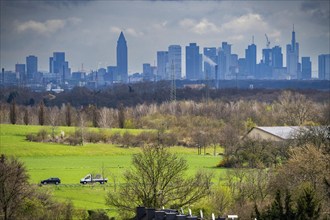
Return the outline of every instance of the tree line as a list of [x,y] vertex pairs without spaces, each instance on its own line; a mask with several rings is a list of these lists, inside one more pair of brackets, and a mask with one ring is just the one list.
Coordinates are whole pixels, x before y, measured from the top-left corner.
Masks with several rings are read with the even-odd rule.
[[[50,133],[40,131],[40,137],[52,137],[57,126],[77,126],[76,136],[81,137],[82,132],[90,127],[100,127],[99,133],[84,132],[83,141],[90,141],[98,135],[102,139],[102,128],[127,128],[150,129],[155,131],[134,136],[128,133],[118,136],[106,137],[104,141],[124,146],[141,146],[147,143],[140,154],[133,156],[133,168],[124,174],[127,183],[115,192],[108,192],[107,205],[125,211],[131,218],[133,209],[138,205],[151,206],[170,206],[176,208],[180,206],[191,206],[196,213],[201,209],[209,216],[212,212],[222,216],[226,213],[239,213],[242,220],[254,217],[261,219],[329,219],[330,185],[330,144],[323,131],[317,128],[330,124],[330,102],[328,94],[319,93],[317,97],[296,91],[283,91],[275,95],[272,92],[272,99],[266,100],[254,94],[254,98],[226,99],[179,100],[175,102],[162,102],[142,103],[132,106],[122,103],[114,107],[101,106],[93,102],[85,106],[74,106],[68,103],[59,105],[50,105],[42,100],[32,105],[18,105],[18,96],[13,97],[10,102],[1,103],[0,114],[1,123],[50,125],[51,129]],[[187,166],[182,160],[166,152],[165,146],[179,145],[198,148],[199,154],[207,147],[214,147],[214,155],[217,155],[216,146],[224,147],[223,159],[219,160],[218,167],[231,167],[217,181],[210,184],[212,174],[202,175],[197,173],[193,179],[181,179]],[[293,141],[285,142],[276,142],[242,139],[242,136],[254,126],[285,126],[311,126],[309,130],[301,131]],[[165,166],[161,161],[168,161],[167,165],[176,167],[179,163],[183,169],[173,173],[173,169],[164,169],[167,173],[158,173],[158,167]],[[183,188],[182,182],[190,191],[176,191]],[[136,186],[140,189],[139,193],[135,193]],[[171,178],[161,178],[169,174]],[[175,199],[174,195],[183,195]]]

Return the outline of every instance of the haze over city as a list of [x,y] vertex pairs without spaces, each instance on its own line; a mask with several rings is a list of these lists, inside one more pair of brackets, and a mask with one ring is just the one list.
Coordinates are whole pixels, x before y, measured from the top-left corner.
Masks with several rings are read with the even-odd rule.
[[[257,62],[261,59],[262,48],[266,48],[265,34],[269,36],[270,46],[281,46],[285,55],[285,46],[290,43],[293,24],[296,32],[296,39],[300,46],[299,56],[311,56],[313,76],[317,74],[317,57],[321,54],[329,54],[330,20],[329,1],[203,1],[95,1],[91,0],[81,1],[34,1],[30,0],[16,1],[3,0],[1,4],[1,67],[13,70],[16,63],[24,63],[26,56],[33,54],[38,57],[38,68],[45,71],[49,69],[49,59],[54,51],[64,51],[73,71],[81,70],[82,63],[85,70],[94,70],[116,64],[116,45],[118,37],[121,31],[125,33],[128,49],[128,73],[141,72],[143,63],[155,64],[157,51],[166,50],[170,44],[177,44],[185,47],[194,41],[200,48],[207,47],[221,47],[221,42],[225,41],[232,45],[232,53],[236,53],[240,57],[244,57],[244,52],[248,45],[252,43],[252,35],[257,46]],[[182,58],[184,63],[185,53],[182,49]],[[182,65],[182,73],[185,74],[185,65]]]

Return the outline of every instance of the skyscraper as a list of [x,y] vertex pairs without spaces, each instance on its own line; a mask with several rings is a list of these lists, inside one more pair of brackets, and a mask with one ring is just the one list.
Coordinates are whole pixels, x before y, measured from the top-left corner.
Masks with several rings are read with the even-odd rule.
[[65,61],[65,53],[63,52],[54,52],[53,55],[53,57],[50,57],[49,61],[50,67],[50,73],[52,73],[56,75],[57,83],[63,83],[70,78],[71,78],[71,71],[69,67],[69,65],[67,61]]
[[23,83],[26,81],[26,71],[25,67],[26,68],[25,64],[16,64],[15,66],[16,78],[19,79],[20,82]]
[[312,66],[311,62],[310,57],[302,57],[302,79],[311,79],[311,77],[312,69],[311,71]]
[[290,79],[296,79],[300,78],[299,61],[299,43],[297,43],[295,37],[295,32],[293,27],[292,35],[291,44],[288,44],[286,48],[287,69],[287,73],[288,73]]
[[181,65],[182,60],[181,55],[181,46],[179,45],[170,45],[168,49],[168,57],[169,61],[167,67],[167,73],[170,77],[172,79],[173,75],[175,79],[181,79],[182,76]]
[[190,43],[189,46],[186,46],[186,79],[192,80],[196,80],[200,78],[200,71],[199,73],[200,67],[199,69],[200,65],[199,46],[195,43]]
[[206,76],[202,77],[202,79],[206,78],[211,79],[217,79],[216,73],[215,70],[217,68],[215,68],[217,60],[217,51],[215,47],[207,47],[203,49],[204,61],[204,75]]
[[117,81],[124,83],[127,83],[128,79],[128,52],[126,40],[124,36],[123,32],[121,32],[117,42],[117,71],[118,79],[115,80],[119,80]]
[[323,54],[318,56],[318,71],[319,79],[322,80],[330,80],[330,54]]
[[257,48],[255,44],[254,43],[250,45],[249,45],[247,49],[245,50],[246,68],[246,73],[248,77],[256,77],[256,66],[257,52]]
[[153,70],[150,64],[151,63],[144,63],[143,66],[143,80],[148,81],[152,81],[154,78],[153,74]]
[[26,58],[26,68],[27,76],[27,80],[32,80],[38,71],[38,58],[35,56],[31,55],[27,57]]
[[157,51],[157,79],[160,80],[169,80],[170,78],[171,77],[166,74],[166,66],[168,62],[168,51]]
[[219,79],[229,79],[231,78],[231,74],[230,69],[232,57],[231,56],[231,45],[226,42],[222,42],[222,46],[219,49],[218,57],[219,75]]
[[275,68],[282,68],[283,66],[283,55],[281,49],[281,47],[280,46],[276,46],[272,48],[272,66]]

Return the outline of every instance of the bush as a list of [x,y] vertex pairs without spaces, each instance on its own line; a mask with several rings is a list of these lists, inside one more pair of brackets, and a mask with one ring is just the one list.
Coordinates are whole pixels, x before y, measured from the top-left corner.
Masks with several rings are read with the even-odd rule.
[[82,145],[82,142],[81,137],[74,136],[70,136],[65,140],[70,144],[68,145],[76,146],[78,145]]
[[30,133],[26,135],[26,140],[37,142],[44,142],[49,140],[48,138],[49,134],[48,133],[45,129],[41,129],[37,134]]
[[224,159],[220,161],[219,164],[216,165],[216,167],[223,168],[233,168],[237,166],[237,162],[235,158],[233,157],[224,157],[226,158],[222,158]]

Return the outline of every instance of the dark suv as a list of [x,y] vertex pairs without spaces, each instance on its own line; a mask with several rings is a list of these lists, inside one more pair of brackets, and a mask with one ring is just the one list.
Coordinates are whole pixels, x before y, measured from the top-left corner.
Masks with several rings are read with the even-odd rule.
[[56,184],[57,185],[62,182],[60,180],[58,177],[52,177],[41,181],[41,184],[45,184],[43,185],[50,184]]

